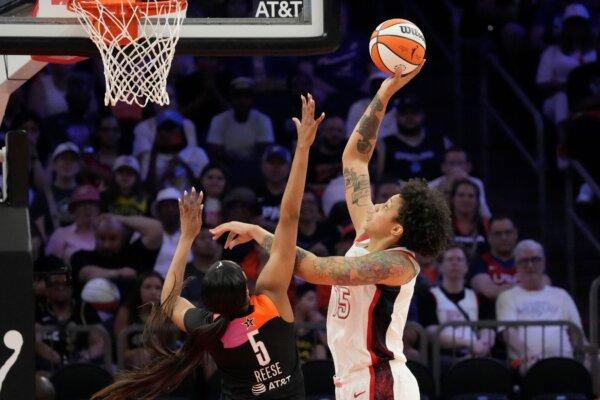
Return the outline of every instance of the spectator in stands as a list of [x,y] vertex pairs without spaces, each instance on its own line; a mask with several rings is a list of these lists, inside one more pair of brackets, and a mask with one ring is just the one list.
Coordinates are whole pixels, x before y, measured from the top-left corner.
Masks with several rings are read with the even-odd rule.
[[317,144],[310,156],[308,181],[319,186],[326,185],[331,179],[340,175],[342,170],[341,161],[342,155],[346,141],[345,142],[344,122],[342,118],[337,116],[329,116],[324,122],[317,140]]
[[200,233],[195,239],[191,248],[193,259],[186,267],[185,276],[186,284],[182,292],[182,296],[193,303],[198,307],[202,307],[201,292],[201,283],[204,276],[209,267],[217,261],[221,259],[223,249],[219,242],[212,240],[212,235],[209,231],[209,227],[203,225]]
[[50,238],[46,247],[46,254],[56,256],[68,263],[72,255],[79,250],[92,250],[95,245],[95,241],[93,227],[100,210],[100,195],[97,189],[90,185],[79,186],[74,192],[69,205],[69,210],[74,214],[74,223],[65,227],[56,229]]
[[374,203],[376,204],[380,203],[384,203],[391,197],[396,194],[400,193],[401,186],[398,180],[394,179],[385,179],[380,181],[375,190]]
[[[589,146],[589,140],[598,135],[600,123],[599,113],[600,107],[600,92],[598,85],[600,74],[600,59],[596,61],[573,69],[569,75],[567,86],[567,90],[571,116],[564,126],[564,132],[563,143],[559,143],[559,157],[562,145],[566,151],[567,156],[580,162],[592,177],[600,177],[600,165],[597,161],[597,154],[593,146]],[[587,183],[583,183],[580,188],[577,197],[580,212],[588,214],[588,219],[593,220],[599,216],[597,207],[594,214],[593,200],[597,202],[600,198],[594,194],[592,188]],[[596,44],[596,51],[600,54],[600,39]],[[581,207],[582,203],[590,207]]]
[[[297,336],[296,343],[300,360],[304,362],[311,360],[322,359],[326,359],[327,355],[325,325],[325,317],[320,312],[318,308],[316,290],[315,286],[307,282],[296,287],[296,302],[294,308],[294,321],[297,326]],[[302,324],[322,324],[322,328],[314,327],[303,327]]]
[[312,191],[305,191],[301,206],[298,229],[298,244],[301,248],[309,250],[314,254],[322,257],[330,255],[333,251],[339,235],[336,229],[330,225],[321,221],[320,203],[318,198]]
[[239,187],[231,190],[223,199],[222,216],[223,221],[236,221],[249,222],[261,214],[259,205],[255,193],[250,189],[246,187]]
[[[275,142],[281,145],[288,146],[292,146],[297,137],[294,123],[290,118],[291,115],[298,115],[301,111],[298,100],[302,94],[311,93],[316,100],[318,104],[324,104],[323,100],[326,96],[328,91],[334,91],[331,87],[314,75],[314,66],[307,60],[298,59],[294,69],[290,72],[286,78],[286,91],[278,96],[276,92],[268,95],[262,96],[261,101],[264,110],[268,110],[269,115],[272,119],[275,133]],[[325,86],[325,90],[321,89]]]
[[143,190],[140,173],[140,165],[137,159],[132,156],[123,155],[117,158],[112,167],[113,173],[113,177],[109,184],[107,189],[102,194],[102,210],[114,214],[122,215],[126,216],[131,215],[145,215],[148,211],[148,199]]
[[[30,182],[30,187],[41,193],[44,191],[46,184],[46,174],[43,167],[42,162],[39,156],[38,145],[38,140],[40,136],[41,126],[41,122],[39,117],[35,113],[26,111],[15,115],[11,122],[11,130],[22,130],[26,132],[30,151],[30,165],[31,169]],[[29,201],[33,200],[32,195]]]
[[563,24],[558,43],[545,49],[540,60],[537,72],[536,82],[545,99],[543,106],[544,114],[555,123],[560,123],[568,117],[569,107],[566,92],[566,85],[569,72],[580,65],[596,61],[597,54],[593,47],[593,37],[590,25],[590,14],[586,7],[579,3],[571,3],[565,8],[563,16]]
[[[98,220],[94,227],[95,247],[88,251],[80,251],[74,254],[71,259],[71,264],[76,282],[82,284],[93,278],[103,278],[108,279],[116,283],[120,290],[122,299],[138,274],[152,269],[159,248],[161,244],[163,231],[160,222],[151,218],[139,216],[126,216],[103,214]],[[139,233],[139,237],[131,242],[131,231]]]
[[475,330],[468,326],[452,328],[446,328],[437,335],[438,326],[447,322],[460,321],[477,321],[481,319],[492,319],[492,315],[479,307],[478,297],[474,291],[465,287],[465,280],[468,270],[468,265],[466,255],[462,247],[458,245],[452,245],[440,256],[441,283],[429,289],[429,296],[423,296],[418,308],[420,322],[434,339],[439,338],[443,349],[450,350],[445,352],[453,358],[457,358],[469,355],[484,356],[488,354],[495,341],[495,332],[490,329]]
[[[173,188],[166,188],[159,192],[152,207],[152,215],[159,220],[162,225],[163,231],[162,236],[162,241],[158,255],[154,264],[154,270],[158,272],[165,277],[178,241],[180,234],[180,225],[178,200],[181,196],[181,192]],[[191,254],[187,259],[191,262]]]
[[97,187],[106,187],[110,181],[112,177],[113,166],[120,152],[121,130],[119,122],[112,114],[106,114],[98,119],[92,139],[91,146],[84,149],[83,160],[83,173],[85,181],[92,184]]
[[[190,74],[181,76],[177,79],[176,86],[177,95],[179,102],[179,108],[182,114],[193,121],[198,132],[204,133],[208,131],[210,120],[217,114],[228,108],[228,103],[225,95],[230,78],[221,60],[215,57],[195,57],[195,62],[196,70]],[[203,146],[203,142],[198,143]]]
[[334,212],[334,207],[338,208],[340,203],[345,206],[345,194],[344,177],[340,172],[340,175],[334,178],[328,183],[323,192],[321,200],[324,213],[327,218],[330,218],[333,210]]
[[[63,267],[46,275],[46,301],[43,307],[38,309],[36,315],[36,341],[35,345],[36,363],[36,370],[53,371],[67,364],[78,362],[94,362],[104,355],[104,338],[100,321],[95,311],[88,304],[83,304],[73,296],[70,271],[64,264]],[[69,329],[81,326],[91,327],[89,332],[74,332]],[[56,326],[57,330],[43,331],[46,326]]]
[[[368,96],[355,101],[350,107],[346,121],[346,138],[350,137],[351,133],[357,125],[361,117],[379,89],[382,83],[388,76],[388,75],[378,70],[376,72],[372,72],[367,81]],[[395,124],[396,124],[395,119],[394,112],[390,110],[384,117],[381,123],[378,135],[379,140],[391,135],[396,131]]]
[[[581,328],[581,321],[579,313],[573,300],[567,292],[561,288],[551,286],[547,284],[544,273],[546,262],[544,249],[538,242],[531,240],[523,240],[518,243],[514,250],[518,281],[516,285],[500,294],[496,304],[496,315],[498,320],[505,321],[569,321]],[[575,334],[564,326],[559,327],[549,327],[507,328],[502,332],[509,348],[509,356],[513,361],[515,366],[519,366],[522,374],[538,360],[549,357],[573,357],[572,335]]]
[[279,208],[289,173],[291,162],[291,155],[288,149],[278,145],[271,145],[265,151],[262,158],[261,169],[263,177],[263,181],[254,190],[257,196],[259,206],[261,207],[261,213],[266,223],[271,224],[273,229],[279,219]]
[[486,198],[484,186],[483,182],[479,179],[470,175],[472,168],[471,162],[465,150],[456,146],[452,146],[446,150],[443,161],[441,165],[441,170],[443,175],[429,182],[429,186],[437,189],[441,191],[449,201],[451,189],[455,181],[461,179],[468,179],[478,186],[479,192],[480,215],[484,218],[491,218],[491,213]]
[[421,103],[416,97],[408,95],[399,99],[393,112],[396,120],[393,133],[384,139],[378,147],[378,175],[391,178],[406,180],[410,178],[419,177],[430,180],[436,177],[447,145],[447,140],[442,136],[430,132],[425,125],[426,115]]
[[209,227],[213,227],[223,222],[222,215],[222,204],[225,194],[227,186],[227,174],[225,169],[222,165],[214,163],[209,163],[203,170],[199,179],[200,186],[204,194],[203,223]]
[[434,257],[425,257],[419,254],[416,254],[416,259],[420,267],[420,271],[419,276],[423,278],[422,284],[423,283],[429,286],[433,286],[439,284],[441,274],[439,270],[439,265],[438,260]]
[[330,95],[328,101],[333,106],[337,106],[341,109],[335,111],[347,110],[352,102],[359,93],[359,89],[364,81],[366,66],[370,60],[367,59],[367,52],[359,50],[368,47],[368,36],[363,33],[357,32],[351,25],[350,14],[351,2],[343,2],[338,15],[339,17],[342,42],[335,52],[322,55],[314,62],[316,75],[328,84],[336,89],[335,97]]
[[[186,143],[187,146],[194,148],[197,146],[197,141],[196,128],[193,122],[179,114],[177,104],[177,98],[172,88],[168,85],[167,92],[169,93],[170,103],[168,107],[155,107],[155,115],[138,123],[134,129],[133,155],[139,159],[142,167],[142,176],[145,180],[148,174],[151,155],[154,149],[158,131],[158,126],[162,123],[172,120],[179,127],[183,133],[184,139],[177,139]],[[158,164],[167,163],[161,160]],[[174,135],[175,138],[179,136]]]
[[514,249],[517,243],[518,237],[518,231],[512,220],[505,216],[497,216],[490,219],[488,238],[489,250],[478,257],[472,262],[470,275],[472,276],[470,284],[473,289],[486,300],[493,303],[501,293],[513,287],[516,282],[516,271],[514,255]]
[[344,256],[347,251],[352,247],[356,234],[354,226],[350,224],[342,228],[340,234],[340,240],[336,243],[334,251],[336,252],[332,255]]
[[126,303],[120,307],[115,320],[114,329],[114,336],[118,340],[122,332],[126,329],[134,325],[139,325],[140,330],[129,333],[125,342],[124,355],[125,368],[140,368],[148,364],[151,360],[152,356],[149,350],[143,346],[142,328],[150,314],[151,308],[150,303],[156,303],[160,301],[160,296],[164,280],[162,276],[156,272],[150,271],[140,275],[130,293]]
[[81,148],[90,145],[95,123],[95,115],[90,112],[90,106],[94,96],[94,91],[92,81],[90,76],[86,74],[71,72],[68,77],[66,92],[65,97],[68,107],[67,111],[53,116],[44,121],[44,136],[41,138],[48,149],[54,149],[58,143],[68,141],[72,142]]
[[479,212],[480,208],[479,201],[480,196],[478,186],[469,179],[460,179],[455,182],[450,193],[450,209],[452,213],[452,218],[454,233],[453,241],[463,247],[468,258],[470,260],[487,250],[487,245],[486,235],[488,231],[488,220],[481,217]]
[[73,217],[69,210],[69,204],[72,196],[77,186],[77,178],[80,171],[80,148],[71,142],[65,142],[56,147],[51,158],[51,169],[54,175],[50,186],[46,186],[40,191],[36,193],[35,198],[31,207],[31,217],[45,242],[52,232],[59,227],[68,225],[73,222]]
[[55,389],[52,383],[47,377],[40,373],[36,373],[36,389],[35,400],[55,400]]
[[249,162],[255,162],[266,146],[274,141],[274,137],[271,119],[266,115],[253,108],[255,100],[255,83],[251,78],[239,77],[230,82],[230,93],[232,108],[217,115],[211,121],[207,137],[211,157],[225,162],[235,162],[234,164]]
[[175,110],[166,110],[159,113],[154,119],[156,126],[154,141],[151,153],[146,164],[146,157],[142,157],[142,176],[147,177],[148,185],[154,189],[164,187],[160,186],[167,177],[171,179],[179,175],[176,171],[177,167],[184,168],[186,173],[191,172],[190,178],[198,177],[203,168],[209,163],[208,157],[203,149],[195,145],[196,139],[190,144],[185,127],[185,118]]
[[35,75],[32,81],[27,102],[32,110],[43,119],[66,112],[68,109],[66,98],[67,81],[73,70],[73,65],[55,64],[50,63],[42,72]]

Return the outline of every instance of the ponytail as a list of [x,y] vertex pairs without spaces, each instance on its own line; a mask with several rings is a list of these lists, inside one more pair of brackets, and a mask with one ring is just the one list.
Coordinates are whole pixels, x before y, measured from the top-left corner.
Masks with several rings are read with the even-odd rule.
[[153,399],[160,395],[174,390],[203,360],[209,344],[219,340],[225,332],[230,319],[220,317],[213,321],[211,316],[200,327],[189,333],[182,347],[177,350],[169,349],[170,341],[169,320],[174,308],[177,296],[172,292],[162,305],[153,303],[150,316],[145,326],[143,334],[144,346],[157,355],[150,364],[141,368],[118,373],[114,383],[93,395],[91,400]]

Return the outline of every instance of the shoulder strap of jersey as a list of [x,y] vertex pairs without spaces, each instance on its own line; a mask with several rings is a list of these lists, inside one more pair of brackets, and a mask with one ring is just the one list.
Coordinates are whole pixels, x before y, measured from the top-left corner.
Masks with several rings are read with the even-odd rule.
[[272,319],[280,316],[278,311],[275,305],[272,301],[267,295],[262,294],[260,295],[252,296],[250,302],[254,306],[254,310],[251,315],[254,320],[254,325],[258,328],[263,325],[267,322]]

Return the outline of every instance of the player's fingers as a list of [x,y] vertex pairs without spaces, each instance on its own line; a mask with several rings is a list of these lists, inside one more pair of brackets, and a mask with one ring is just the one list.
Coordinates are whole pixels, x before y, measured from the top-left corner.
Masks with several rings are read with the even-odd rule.
[[315,102],[311,94],[309,92],[308,94],[309,101],[308,106],[308,117],[312,120],[314,120],[315,104]]
[[236,235],[234,232],[229,232],[227,237],[226,242],[224,246],[225,249],[228,249],[231,242]]
[[293,122],[296,127],[296,129],[299,129],[301,125],[300,119],[299,121],[298,118],[294,117],[292,119]]
[[418,66],[412,71],[405,75],[407,76],[404,77],[411,79],[419,73],[423,67],[426,61],[426,59],[423,59],[422,63]]
[[301,95],[302,103],[302,118],[304,118],[306,111],[306,103],[307,103],[306,99],[304,95]]
[[316,121],[316,125],[318,126],[325,118],[325,114],[323,111],[322,113]]
[[214,228],[209,230],[213,235],[213,240],[217,240],[218,239],[225,233],[229,231],[228,227],[230,223],[224,223]]

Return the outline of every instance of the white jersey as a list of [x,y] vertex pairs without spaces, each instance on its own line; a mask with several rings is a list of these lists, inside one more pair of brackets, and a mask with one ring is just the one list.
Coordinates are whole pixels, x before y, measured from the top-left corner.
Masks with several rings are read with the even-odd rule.
[[[404,377],[397,376],[393,371],[404,370],[410,375],[404,365],[406,361],[403,351],[403,343],[402,338],[411,299],[414,291],[415,278],[400,287],[391,287],[383,285],[343,286],[334,285],[331,292],[327,318],[327,340],[335,365],[335,382],[338,387],[355,380],[357,376],[371,381],[366,389],[367,398],[374,398],[374,387],[378,391],[386,386],[393,387],[393,398],[399,398],[396,394],[396,384],[393,379],[407,381]],[[356,242],[346,253],[347,257],[361,256],[369,253],[366,247],[368,239]],[[414,259],[414,254],[404,248],[393,248],[385,251],[402,251],[409,255],[418,272],[418,265]],[[355,391],[360,392],[359,387]]]

